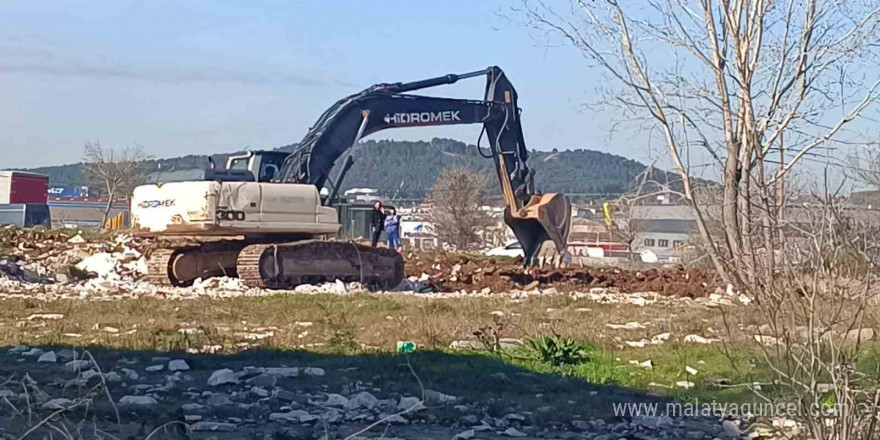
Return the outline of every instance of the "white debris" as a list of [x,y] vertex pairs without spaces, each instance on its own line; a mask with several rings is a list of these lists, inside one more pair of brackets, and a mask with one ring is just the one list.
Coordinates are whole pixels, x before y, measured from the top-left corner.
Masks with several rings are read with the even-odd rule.
[[48,320],[59,320],[63,319],[64,315],[62,314],[49,313],[47,314],[34,314],[30,315],[26,318],[29,322],[37,319]]
[[684,342],[703,344],[710,344],[718,342],[721,342],[720,339],[713,339],[705,338],[701,336],[695,334],[691,334],[684,337]]
[[605,327],[615,330],[629,330],[644,329],[645,326],[638,322],[632,321],[634,322],[629,322],[622,324],[607,323]]
[[159,365],[155,365],[149,366],[145,368],[145,371],[150,372],[158,372],[163,370],[164,369],[164,365],[160,364]]
[[650,359],[637,364],[640,367],[648,369],[653,369],[653,363]]
[[687,389],[693,388],[696,385],[692,382],[688,381],[679,381],[675,383],[676,387]]
[[685,369],[688,374],[693,375],[697,375],[699,371],[694,368],[689,366],[685,366]]

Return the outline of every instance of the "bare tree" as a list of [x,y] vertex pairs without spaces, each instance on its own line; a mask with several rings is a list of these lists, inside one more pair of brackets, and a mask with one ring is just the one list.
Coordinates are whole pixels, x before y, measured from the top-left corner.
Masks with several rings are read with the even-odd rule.
[[[860,232],[835,204],[836,196],[817,197],[818,202],[798,207],[789,204],[793,176],[809,162],[826,158],[835,148],[872,143],[861,137],[852,123],[869,112],[880,91],[880,78],[877,71],[880,3],[866,0],[648,0],[628,3],[617,0],[522,0],[517,12],[540,35],[567,41],[604,76],[592,106],[625,121],[628,130],[642,129],[661,134],[674,170],[681,177],[683,198],[693,210],[702,243],[720,276],[754,300],[764,323],[772,327],[771,342],[757,335],[765,354],[763,362],[792,394],[782,397],[822,409],[830,394],[848,410],[811,418],[806,411],[796,418],[815,439],[873,439],[880,395],[877,386],[858,380],[859,343],[845,350],[846,335],[860,335],[866,305],[875,298],[876,244],[871,232]],[[688,159],[692,146],[714,169],[721,189],[699,188]],[[708,205],[706,198],[718,194],[718,204]],[[790,335],[808,335],[795,341]]]
[[136,186],[146,181],[146,174],[145,161],[151,158],[141,145],[121,148],[118,152],[112,148],[104,148],[98,141],[86,143],[84,149],[84,168],[87,180],[104,186],[107,196],[107,201],[102,218],[102,225],[106,224],[111,209],[114,203],[125,197],[129,197]]
[[849,166],[847,168],[849,175],[856,180],[876,190],[880,190],[880,151],[876,150],[866,150],[868,151],[854,153],[848,157]]
[[[533,29],[569,42],[609,80],[601,84],[596,105],[617,110],[633,129],[638,125],[662,133],[671,161],[681,177],[686,201],[693,207],[702,239],[720,275],[737,286],[746,285],[758,265],[756,249],[781,245],[772,234],[783,206],[786,175],[823,148],[854,142],[846,128],[869,108],[879,93],[877,72],[864,66],[877,62],[877,33],[880,22],[880,9],[875,2],[800,0],[775,1],[683,0],[650,0],[634,2],[571,0],[565,8],[524,0],[519,11]],[[723,185],[720,237],[712,234],[706,224],[704,211],[693,189],[693,179],[683,153],[693,145],[700,146],[708,160],[717,166]]]
[[481,238],[479,233],[493,224],[491,216],[480,208],[488,203],[487,176],[467,168],[451,168],[443,171],[436,181],[427,201],[433,205],[431,220],[435,226],[435,230],[441,241],[462,250],[473,248],[481,244]]

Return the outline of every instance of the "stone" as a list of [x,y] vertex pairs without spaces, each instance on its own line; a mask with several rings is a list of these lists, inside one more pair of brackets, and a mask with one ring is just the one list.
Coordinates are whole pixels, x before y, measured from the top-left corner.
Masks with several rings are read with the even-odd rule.
[[173,372],[180,371],[186,371],[190,370],[190,368],[186,361],[182,359],[173,359],[168,364],[168,369]]
[[703,439],[706,435],[704,432],[700,431],[688,431],[685,436],[686,439],[693,440],[699,440]]
[[120,382],[122,380],[122,376],[115,372],[116,371],[112,371],[110,372],[105,374],[104,376],[106,381],[112,383]]
[[401,397],[396,407],[400,411],[412,409],[413,411],[417,411],[425,408],[421,401],[418,397]]
[[251,393],[259,397],[267,397],[271,395],[270,391],[269,391],[264,388],[257,386],[250,388],[250,393]]
[[303,410],[292,410],[286,413],[271,413],[269,416],[269,420],[276,421],[283,421],[304,424],[318,420],[318,417],[314,416]]
[[356,409],[360,408],[371,409],[375,407],[378,401],[376,397],[370,393],[365,391],[363,391],[356,394],[350,398],[346,407],[348,409]]
[[4,398],[9,399],[14,398],[16,397],[16,393],[10,390],[2,389],[4,390],[0,390],[0,399]]
[[424,395],[426,402],[435,403],[445,404],[450,403],[454,403],[458,398],[455,396],[444,394],[436,391],[430,390],[425,390]]
[[730,438],[738,438],[742,433],[737,424],[737,423],[731,420],[724,420],[722,423],[723,436]]
[[56,363],[58,358],[55,352],[54,351],[50,351],[41,355],[37,360],[37,362]]
[[25,352],[21,353],[21,356],[32,357],[36,356],[40,356],[45,353],[45,351],[41,349],[37,348],[32,349]]
[[198,412],[206,408],[202,405],[197,403],[186,403],[181,406],[181,409],[186,413],[191,413]]
[[480,423],[479,418],[475,415],[471,414],[471,415],[464,416],[459,419],[462,424],[472,425],[476,425]]
[[42,406],[43,409],[64,409],[68,407],[73,404],[72,400],[64,398],[56,398],[45,402]]
[[261,374],[250,378],[245,381],[248,384],[255,386],[271,388],[275,386],[277,382],[277,376],[266,374]]
[[573,420],[571,423],[574,430],[579,431],[589,431],[593,429],[593,427],[591,423],[587,421],[579,420]]
[[237,429],[237,425],[231,423],[213,422],[209,422],[198,422],[190,426],[190,431],[201,432],[233,432]]
[[469,429],[467,430],[459,433],[454,436],[453,435],[453,440],[467,440],[472,439],[475,435],[475,430],[473,429]]
[[270,367],[264,369],[264,373],[272,376],[289,377],[298,377],[300,369],[295,367]]
[[393,424],[404,425],[409,423],[409,421],[401,416],[397,414],[389,416],[383,417],[387,423]]
[[686,365],[685,368],[686,372],[691,375],[697,375],[699,371],[694,368]]
[[70,361],[65,364],[65,368],[69,371],[73,371],[74,372],[82,370],[91,366],[91,361],[79,359],[80,360],[74,360]]
[[148,396],[139,396],[127,395],[122,397],[119,401],[119,405],[126,406],[141,406],[154,405],[159,403],[155,398]]
[[293,427],[285,427],[274,431],[272,436],[272,440],[300,440],[313,438],[311,428]]
[[459,350],[471,349],[472,350],[481,350],[485,348],[481,342],[474,340],[458,340],[452,342],[449,347],[450,349]]
[[57,358],[58,356],[59,361],[65,362],[71,360],[75,359],[75,352],[71,349],[61,349],[56,352]]
[[227,384],[235,384],[239,383],[238,379],[235,376],[233,371],[229,369],[221,369],[213,372],[206,383],[210,386],[217,386]]
[[511,421],[517,421],[521,422],[526,420],[526,417],[520,414],[515,413],[511,413],[504,416],[505,419]]
[[309,376],[318,377],[322,377],[326,374],[325,373],[324,369],[315,367],[308,367],[303,370],[303,373]]
[[284,401],[291,402],[305,403],[309,400],[307,397],[297,393],[282,389],[277,389],[275,392],[275,397],[279,399]]
[[205,402],[208,406],[215,407],[231,406],[235,404],[234,403],[229,396],[223,393],[219,393],[211,395],[207,398]]
[[332,393],[326,394],[327,400],[321,403],[323,406],[344,408],[348,406],[350,400],[341,395]]
[[500,434],[505,436],[512,437],[525,437],[528,435],[523,432],[520,431],[515,428],[511,427],[509,427]]
[[675,383],[676,387],[687,389],[693,388],[696,385],[692,382],[688,381],[679,381]]
[[154,365],[146,367],[145,370],[148,372],[158,372],[164,370],[164,365],[159,364],[161,365]]

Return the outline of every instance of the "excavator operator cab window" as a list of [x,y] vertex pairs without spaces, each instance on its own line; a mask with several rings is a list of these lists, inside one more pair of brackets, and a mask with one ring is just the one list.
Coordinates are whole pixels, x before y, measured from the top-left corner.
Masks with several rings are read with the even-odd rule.
[[248,170],[249,158],[230,158],[227,168],[231,170]]
[[273,164],[265,164],[261,166],[260,174],[258,180],[261,182],[271,182],[275,177],[278,171],[278,167]]

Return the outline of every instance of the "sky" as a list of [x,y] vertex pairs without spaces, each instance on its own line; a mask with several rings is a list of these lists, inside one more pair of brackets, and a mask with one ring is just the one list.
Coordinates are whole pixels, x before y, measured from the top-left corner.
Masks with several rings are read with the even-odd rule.
[[[230,1],[159,0],[141,1],[5,0],[0,7],[0,169],[80,162],[84,143],[94,140],[115,148],[138,143],[156,158],[235,151],[244,148],[273,148],[299,141],[323,111],[338,99],[379,82],[411,81],[452,73],[462,73],[496,65],[503,68],[519,92],[527,146],[538,149],[595,149],[648,162],[653,154],[643,144],[626,138],[609,138],[606,119],[583,109],[598,76],[570,46],[548,46],[511,18],[510,0],[378,1],[343,0],[277,1],[268,0]],[[435,137],[449,137],[470,143],[476,142],[480,129],[477,125],[392,130],[373,134],[371,139],[428,140]],[[485,82],[477,78],[430,91],[431,95],[481,99]]]

